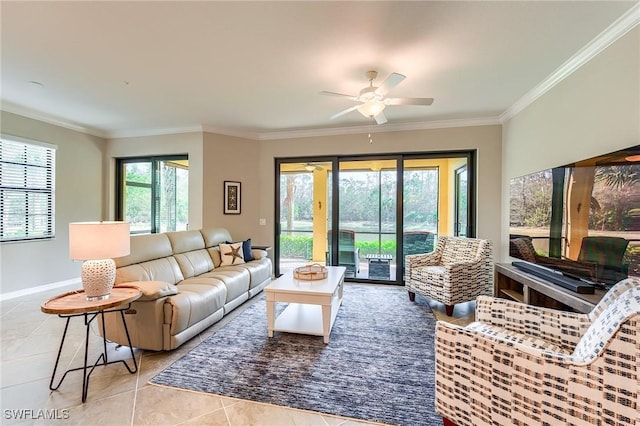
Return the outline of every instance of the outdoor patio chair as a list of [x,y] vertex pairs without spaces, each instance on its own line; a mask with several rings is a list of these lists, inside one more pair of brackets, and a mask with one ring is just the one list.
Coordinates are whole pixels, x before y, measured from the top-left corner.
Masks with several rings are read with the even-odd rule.
[[620,281],[628,276],[628,265],[623,263],[623,258],[627,248],[629,241],[624,238],[619,237],[597,236],[589,236],[582,239],[580,251],[578,257],[578,261],[592,262],[598,265],[596,279],[601,282],[608,283],[614,283]]
[[492,244],[489,240],[471,238],[440,236],[435,251],[425,254],[406,255],[406,270],[405,278],[410,300],[414,302],[417,293],[445,304],[447,315],[452,315],[455,304],[473,300],[480,295],[491,295],[493,291],[493,277]]
[[[351,230],[341,229],[339,230],[338,259],[338,266],[345,266],[347,269],[345,274],[356,276],[354,275],[360,272],[359,263],[359,248],[355,247],[355,232]],[[329,265],[332,265],[331,251],[332,243],[332,231],[328,230],[328,244],[329,250],[327,254],[327,261]]]
[[435,344],[436,384],[436,411],[445,418],[444,425],[475,426],[516,424],[521,425],[640,425],[640,411],[638,367],[640,360],[640,278],[630,278],[616,284],[589,314],[567,312],[524,304],[509,300],[483,296],[477,299],[476,322],[463,326],[439,321],[436,326]]
[[434,250],[435,234],[428,231],[409,231],[403,233],[403,270],[405,273],[405,282],[406,280],[406,269],[405,256],[412,254],[420,254],[432,252]]

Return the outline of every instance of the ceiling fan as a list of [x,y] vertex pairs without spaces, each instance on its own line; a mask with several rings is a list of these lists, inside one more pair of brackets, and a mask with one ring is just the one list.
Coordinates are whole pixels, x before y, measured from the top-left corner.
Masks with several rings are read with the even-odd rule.
[[303,168],[308,171],[313,171],[315,170],[320,171],[324,170],[324,168],[317,164],[315,163],[309,162],[304,164]]
[[343,97],[359,102],[360,103],[337,113],[330,117],[332,120],[355,110],[357,110],[366,117],[375,119],[377,124],[383,124],[388,121],[383,112],[386,106],[407,105],[431,105],[433,102],[433,98],[390,98],[386,97],[387,93],[406,78],[404,75],[397,73],[392,73],[378,86],[374,86],[373,81],[377,78],[378,72],[373,70],[367,72],[366,75],[369,80],[369,86],[362,89],[357,96],[325,91],[319,92],[324,95]]

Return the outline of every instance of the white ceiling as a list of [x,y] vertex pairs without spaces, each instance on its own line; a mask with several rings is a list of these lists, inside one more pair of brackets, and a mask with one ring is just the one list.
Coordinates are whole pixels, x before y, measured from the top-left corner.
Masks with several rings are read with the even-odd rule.
[[286,2],[211,2],[158,1],[154,2],[33,2],[1,1],[1,86],[2,109],[111,137],[201,129],[262,139],[277,135],[323,132],[348,132],[368,126],[368,120],[356,111],[332,121],[329,116],[352,105],[351,100],[319,95],[322,90],[355,94],[368,83],[364,73],[371,68],[379,71],[379,82],[393,71],[408,77],[389,94],[394,97],[435,97],[433,106],[390,106],[384,111],[390,122],[376,129],[399,129],[450,123],[499,123],[499,117],[531,93],[597,37],[623,15],[638,12],[638,1],[540,1]]

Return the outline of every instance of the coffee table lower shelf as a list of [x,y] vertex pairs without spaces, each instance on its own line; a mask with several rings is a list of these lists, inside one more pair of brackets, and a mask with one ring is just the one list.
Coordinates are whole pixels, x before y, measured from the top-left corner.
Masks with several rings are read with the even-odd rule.
[[[325,318],[322,311],[323,306],[297,303],[289,303],[289,304],[280,315],[275,320],[273,331],[277,331],[301,334],[324,336],[324,329],[323,318]],[[336,318],[342,299],[334,298],[330,311],[329,332],[330,333]]]

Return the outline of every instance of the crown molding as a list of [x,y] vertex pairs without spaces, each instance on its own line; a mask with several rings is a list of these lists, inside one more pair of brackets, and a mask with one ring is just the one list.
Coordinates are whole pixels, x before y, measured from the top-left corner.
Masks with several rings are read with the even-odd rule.
[[102,138],[109,138],[108,133],[96,128],[84,126],[69,121],[52,115],[21,106],[10,101],[2,100],[1,103],[1,109],[4,111],[25,117],[33,119],[75,131]]
[[638,2],[625,13],[557,69],[536,86],[519,99],[504,112],[499,117],[501,123],[505,123],[545,94],[555,86],[604,50],[639,24],[640,24],[640,2]]
[[121,130],[112,131],[106,132],[108,140],[109,139],[130,138],[168,135],[189,133],[202,132],[202,126],[198,125],[194,125],[190,126],[186,126],[170,128],[157,128],[143,129]]
[[333,136],[368,133],[397,132],[403,131],[422,130],[445,128],[496,125],[501,124],[498,117],[491,117],[487,118],[443,120],[424,122],[418,122],[376,125],[371,126],[369,125],[334,128],[323,128],[315,129],[295,130],[279,132],[263,132],[258,135],[258,140],[269,140],[329,136]]
[[212,133],[241,138],[253,140],[260,140],[260,133],[245,131],[233,130],[235,129],[222,128],[206,125],[202,125],[202,131],[208,133]]

